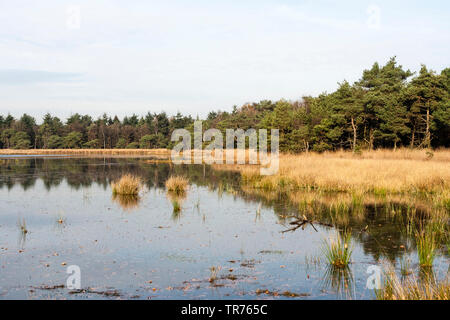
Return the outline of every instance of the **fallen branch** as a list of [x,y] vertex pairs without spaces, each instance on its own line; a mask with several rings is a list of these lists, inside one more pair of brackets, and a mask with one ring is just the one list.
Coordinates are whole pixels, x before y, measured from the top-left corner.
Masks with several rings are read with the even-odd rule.
[[303,215],[303,217],[289,223],[291,225],[295,225],[295,227],[283,231],[280,233],[292,232],[302,227],[302,230],[304,230],[305,226],[308,224],[310,224],[317,233],[318,231],[314,225],[315,224],[316,224],[329,227],[333,227],[333,225],[326,223],[325,223],[318,221],[313,221],[306,218],[307,217]]

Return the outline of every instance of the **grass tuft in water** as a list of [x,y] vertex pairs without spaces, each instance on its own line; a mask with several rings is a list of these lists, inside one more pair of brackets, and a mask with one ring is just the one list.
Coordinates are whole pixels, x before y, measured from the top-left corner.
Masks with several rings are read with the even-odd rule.
[[188,179],[185,178],[181,176],[171,176],[166,182],[165,184],[167,191],[172,192],[177,194],[181,194],[185,193],[188,186]]
[[209,268],[210,272],[209,282],[212,283],[217,279],[217,276],[219,272],[221,269],[221,267],[219,266],[217,267],[213,266]]
[[120,178],[120,180],[111,183],[111,184],[113,195],[134,195],[134,196],[138,195],[140,190],[142,186],[142,182],[140,178],[129,174],[126,174]]
[[425,267],[432,267],[435,256],[436,246],[437,248],[436,236],[434,231],[431,225],[427,225],[426,227],[423,226],[417,230],[416,229],[415,235],[417,247],[419,262],[420,266]]
[[28,233],[28,230],[26,226],[26,222],[24,218],[21,220],[19,219],[17,224],[22,234],[24,235]]
[[335,267],[339,268],[343,268],[349,265],[351,258],[352,251],[351,242],[351,233],[349,230],[345,230],[342,234],[338,233],[333,237],[328,240],[329,241],[325,240],[323,248],[324,255],[329,264]]

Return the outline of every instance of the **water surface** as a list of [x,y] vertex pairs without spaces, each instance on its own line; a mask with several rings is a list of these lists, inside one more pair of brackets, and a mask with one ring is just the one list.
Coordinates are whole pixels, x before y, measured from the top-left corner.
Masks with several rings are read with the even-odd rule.
[[[333,228],[319,225],[285,233],[294,215],[302,215],[301,210],[283,195],[272,198],[246,193],[240,188],[239,173],[214,170],[210,167],[201,165],[174,166],[168,163],[157,163],[145,158],[57,158],[40,157],[12,158],[0,158],[0,299],[81,299],[86,298],[117,299],[374,299],[374,291],[366,288],[367,268],[386,259],[399,266],[401,259],[409,258],[413,269],[417,269],[417,255],[413,241],[399,231],[399,221],[381,208],[367,208],[363,218],[349,219],[348,225],[352,228],[354,252],[349,270],[337,272],[328,267],[322,254],[323,240],[337,233]],[[145,191],[136,199],[112,197],[110,182],[126,173],[132,173],[141,177],[145,184]],[[171,174],[183,175],[189,178],[191,185],[185,196],[175,198],[165,193],[164,183]],[[81,271],[81,291],[69,290],[65,286],[68,275],[66,271],[69,265],[78,265]],[[449,259],[445,251],[438,251],[433,273],[438,277],[446,276]],[[172,200],[178,201],[182,208],[180,213],[173,213]],[[24,222],[28,231],[25,235],[20,228]],[[370,232],[361,231],[368,225]]]

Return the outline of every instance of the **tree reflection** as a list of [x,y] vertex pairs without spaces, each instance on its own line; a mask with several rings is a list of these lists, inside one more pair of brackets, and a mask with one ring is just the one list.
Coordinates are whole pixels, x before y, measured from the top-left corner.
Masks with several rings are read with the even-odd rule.
[[[310,218],[341,227],[345,224],[356,231],[353,235],[353,241],[360,243],[365,254],[370,254],[377,261],[386,258],[390,261],[395,261],[405,255],[415,251],[415,243],[408,233],[398,231],[403,227],[402,217],[407,214],[408,204],[403,202],[384,199],[379,203],[377,199],[373,199],[373,204],[364,204],[355,209],[350,206],[347,212],[336,211],[337,205],[330,206],[336,202],[335,195],[315,192],[309,200],[307,191],[286,194],[276,189],[273,193],[240,185],[240,174],[232,171],[216,170],[212,166],[194,165],[173,165],[169,163],[156,163],[144,158],[69,158],[63,159],[41,158],[1,159],[0,172],[0,189],[10,190],[15,185],[19,185],[26,191],[37,187],[36,183],[40,179],[45,189],[49,191],[65,182],[71,188],[75,190],[83,189],[95,184],[106,190],[110,187],[110,183],[127,173],[140,177],[147,189],[158,189],[165,192],[165,182],[171,175],[179,175],[187,177],[191,184],[224,194],[230,194],[256,206],[260,205],[272,209],[276,216],[277,222],[283,225],[289,224],[291,217],[300,217],[305,214]],[[129,211],[139,208],[141,199],[137,197],[123,196],[116,195],[112,200],[125,210]],[[173,219],[180,219],[184,197],[174,197],[168,193],[168,199],[176,209],[173,213]],[[426,216],[426,210],[417,208],[416,214]],[[299,201],[299,197],[305,197],[305,202]]]

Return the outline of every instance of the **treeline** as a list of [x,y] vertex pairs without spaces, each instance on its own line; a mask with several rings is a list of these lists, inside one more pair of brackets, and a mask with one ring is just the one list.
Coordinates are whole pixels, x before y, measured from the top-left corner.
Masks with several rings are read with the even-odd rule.
[[[218,111],[210,112],[203,124],[203,129],[217,128],[225,132],[225,129],[274,128],[280,130],[280,150],[292,152],[350,149],[356,152],[362,149],[407,147],[433,148],[450,146],[450,68],[446,68],[439,74],[422,66],[419,72],[414,73],[398,65],[394,56],[383,67],[376,63],[369,70],[364,70],[361,78],[355,83],[342,82],[335,92],[322,94],[317,97],[306,96],[299,101],[263,101],[233,108],[232,112]],[[89,115],[74,114],[64,122],[49,114],[45,115],[42,124],[38,125],[33,117],[25,114],[19,119],[15,119],[10,115],[0,117],[1,147],[22,149],[36,148],[171,148],[174,143],[170,141],[172,131],[179,128],[185,128],[192,131],[194,119],[179,113],[171,118],[163,112],[158,114],[152,113],[140,117],[136,115],[119,120],[116,116],[112,118],[106,114],[95,120]]]
[[1,148],[25,149],[34,148],[50,149],[67,148],[71,149],[84,148],[98,149],[123,148],[165,148],[170,147],[170,134],[174,129],[187,127],[193,123],[193,119],[189,116],[184,116],[179,113],[175,116],[169,118],[165,112],[157,114],[148,113],[145,117],[139,117],[135,114],[129,117],[125,117],[121,122],[116,115],[113,119],[105,114],[95,120],[90,116],[77,114],[72,115],[64,122],[57,117],[47,114],[43,117],[43,123],[38,125],[33,117],[25,114],[19,119],[15,119],[10,115],[0,117],[1,139]]

